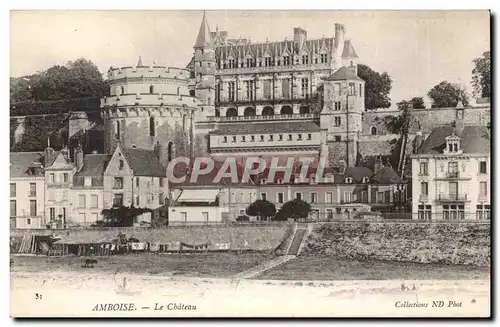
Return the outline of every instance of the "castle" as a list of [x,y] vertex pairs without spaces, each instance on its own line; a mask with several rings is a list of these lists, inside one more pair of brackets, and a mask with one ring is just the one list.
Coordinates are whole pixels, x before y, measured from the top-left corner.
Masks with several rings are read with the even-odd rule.
[[[166,147],[164,163],[175,155],[209,155],[215,158],[229,156],[311,156],[324,159],[334,167],[339,165],[352,167],[360,164],[360,158],[373,155],[390,155],[395,136],[388,133],[383,123],[384,116],[397,115],[396,111],[382,110],[364,111],[365,82],[357,75],[358,56],[351,41],[346,38],[344,25],[334,24],[332,36],[309,40],[303,28],[293,28],[293,38],[284,41],[253,43],[246,39],[229,39],[227,30],[211,32],[205,13],[194,44],[194,55],[185,69],[143,65],[141,58],[135,67],[110,68],[108,72],[111,96],[102,100],[101,108],[105,126],[105,148],[108,153],[112,152],[118,140],[123,146],[152,149],[158,140]],[[413,110],[416,118],[410,132],[412,138],[420,131],[425,137],[437,126],[459,119],[476,124],[486,124],[489,120],[489,104],[465,110],[458,108]]]

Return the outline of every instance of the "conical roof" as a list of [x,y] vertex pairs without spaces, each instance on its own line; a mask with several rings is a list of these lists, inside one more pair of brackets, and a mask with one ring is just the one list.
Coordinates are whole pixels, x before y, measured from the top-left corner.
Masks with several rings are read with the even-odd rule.
[[344,43],[344,47],[342,55],[342,58],[358,58],[358,56],[350,40],[346,40]]
[[194,48],[212,48],[213,46],[213,41],[211,35],[210,29],[207,21],[206,18],[205,12],[204,12],[198,35],[196,41]]

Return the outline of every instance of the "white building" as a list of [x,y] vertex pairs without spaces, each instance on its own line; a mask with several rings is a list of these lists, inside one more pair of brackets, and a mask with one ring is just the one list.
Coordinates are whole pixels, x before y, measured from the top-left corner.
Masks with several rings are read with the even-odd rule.
[[473,219],[490,219],[490,161],[491,157],[490,152],[491,143],[488,129],[483,126],[463,126],[459,120],[457,127],[445,126],[435,128],[412,157],[412,184],[413,206],[412,210],[414,219],[452,220]]
[[45,188],[45,177],[43,172],[44,156],[44,152],[19,152],[10,154],[10,208],[11,228],[29,229],[34,228],[43,228],[44,222]]

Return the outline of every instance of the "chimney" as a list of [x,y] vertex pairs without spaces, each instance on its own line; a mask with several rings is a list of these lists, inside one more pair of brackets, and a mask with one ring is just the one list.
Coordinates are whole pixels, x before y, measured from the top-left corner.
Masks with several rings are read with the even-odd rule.
[[77,147],[75,150],[75,163],[77,171],[80,171],[83,166],[83,162],[84,156],[82,148],[80,144],[79,143]]
[[307,39],[307,31],[299,27],[295,28],[294,29],[294,39],[293,39],[297,46],[298,44],[299,48]]
[[382,159],[380,155],[376,158],[374,165],[374,174],[375,174],[380,171],[380,170],[383,166]]
[[50,137],[48,137],[47,140],[47,147],[45,150],[45,167],[47,167],[51,166],[55,159],[55,151],[50,146]]
[[353,65],[348,66],[348,69],[351,71],[357,76],[357,64],[353,63]]
[[[345,40],[345,30],[343,25],[338,23],[335,23],[335,36],[334,43],[335,49],[339,49],[341,47],[343,48]],[[340,49],[339,53],[342,53],[343,49]]]
[[158,159],[161,160],[163,157],[163,148],[159,141],[158,140],[154,147],[154,152]]

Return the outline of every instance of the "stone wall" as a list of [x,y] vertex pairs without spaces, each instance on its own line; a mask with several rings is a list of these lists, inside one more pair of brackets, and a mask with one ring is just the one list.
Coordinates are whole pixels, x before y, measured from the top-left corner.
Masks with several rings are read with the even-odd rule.
[[[116,238],[120,232],[125,234],[127,238],[132,237],[136,238],[143,242],[166,243],[179,241],[189,244],[201,244],[210,241],[213,243],[231,243],[231,249],[237,249],[242,248],[246,240],[248,243],[248,247],[253,250],[260,251],[276,249],[285,239],[289,225],[285,223],[270,223],[263,226],[259,224],[251,225],[236,225],[232,226],[218,225],[196,226],[178,226],[158,229],[146,228],[109,228],[58,230],[33,230],[28,233],[34,235],[55,235],[67,238],[76,239],[82,242],[97,242],[104,239],[112,238]],[[28,232],[20,230],[11,230],[11,237],[18,239]]]
[[386,222],[363,222],[341,222],[317,225],[308,239],[302,255],[329,255],[341,259],[364,260],[370,259],[377,260],[389,260],[405,262],[453,264],[484,266],[490,266],[490,223],[454,223]]

